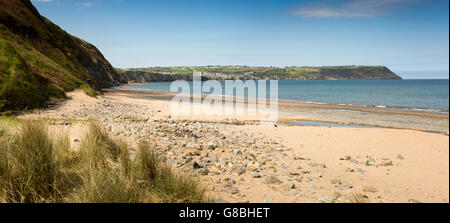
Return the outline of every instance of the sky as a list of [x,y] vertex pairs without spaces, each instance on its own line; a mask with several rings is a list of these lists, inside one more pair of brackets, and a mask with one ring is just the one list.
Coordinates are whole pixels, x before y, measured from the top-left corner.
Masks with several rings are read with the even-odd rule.
[[93,44],[98,48],[114,67],[125,68],[160,66],[238,65],[265,66],[314,66],[337,65],[384,65],[404,78],[414,79],[431,78],[449,78],[449,0],[249,0],[31,0],[40,13],[68,32]]

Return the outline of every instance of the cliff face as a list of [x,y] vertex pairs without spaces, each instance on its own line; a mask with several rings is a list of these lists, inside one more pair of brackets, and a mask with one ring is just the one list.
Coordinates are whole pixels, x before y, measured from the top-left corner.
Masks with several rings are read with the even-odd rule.
[[[155,82],[168,82],[172,81],[181,80],[192,81],[192,75],[174,74],[170,74],[170,75],[152,72],[140,71],[118,71],[122,79],[123,80],[128,83],[134,83]],[[202,80],[207,80],[207,78],[202,76]]]
[[317,79],[330,80],[366,80],[389,79],[401,79],[401,77],[391,71],[391,70],[384,66],[345,66],[341,67],[323,67],[319,68],[319,73],[315,76]]
[[64,91],[69,91],[79,88],[91,88],[97,90],[117,84],[123,80],[95,46],[69,34],[47,19],[41,16],[29,0],[0,0],[0,110],[18,110],[26,108],[33,108],[43,106],[50,97],[64,97]]

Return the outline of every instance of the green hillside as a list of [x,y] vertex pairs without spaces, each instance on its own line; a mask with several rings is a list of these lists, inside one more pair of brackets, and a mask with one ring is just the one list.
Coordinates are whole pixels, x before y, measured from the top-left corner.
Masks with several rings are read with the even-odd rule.
[[402,79],[386,67],[382,66],[333,66],[311,67],[264,67],[242,66],[196,66],[192,67],[161,67],[139,68],[120,70],[120,72],[126,78],[131,74],[134,78],[139,71],[142,75],[146,73],[160,74],[164,74],[168,76],[180,75],[185,76],[192,76],[193,71],[197,71],[202,72],[205,78],[222,80],[229,79],[265,79],[288,80],[363,80],[386,79]]
[[99,90],[103,87],[108,87],[120,82],[120,77],[114,69],[98,50],[92,45],[67,33],[44,17],[42,17],[29,0],[0,0],[0,111],[11,110],[18,110],[45,106],[46,102],[52,97],[60,98],[65,96],[64,92],[80,88],[90,91]]

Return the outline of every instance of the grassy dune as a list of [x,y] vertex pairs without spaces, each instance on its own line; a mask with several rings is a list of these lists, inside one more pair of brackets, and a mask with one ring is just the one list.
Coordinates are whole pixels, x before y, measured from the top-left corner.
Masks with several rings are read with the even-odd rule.
[[105,130],[95,122],[90,122],[88,131],[82,139],[79,150],[70,149],[70,139],[66,132],[50,134],[45,124],[40,121],[20,121],[11,120],[1,122],[0,131],[0,202],[7,203],[60,203],[71,202],[104,203],[120,203],[197,202],[207,202],[204,189],[195,178],[187,173],[176,170],[167,164],[160,160],[149,144],[145,142],[139,144],[137,154],[133,159],[130,155],[127,144],[110,138]]

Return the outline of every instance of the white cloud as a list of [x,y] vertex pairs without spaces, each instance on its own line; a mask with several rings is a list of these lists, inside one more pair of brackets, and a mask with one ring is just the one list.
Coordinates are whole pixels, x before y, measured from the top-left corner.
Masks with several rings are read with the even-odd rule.
[[333,4],[327,3],[309,3],[303,4],[291,11],[292,14],[299,16],[303,18],[361,18],[374,17],[386,14],[395,9],[400,8],[406,7],[412,4],[416,3],[421,0],[347,0],[342,2]]

